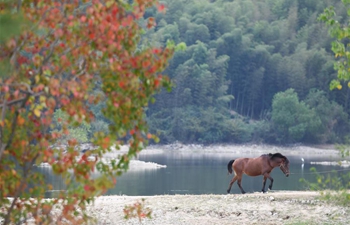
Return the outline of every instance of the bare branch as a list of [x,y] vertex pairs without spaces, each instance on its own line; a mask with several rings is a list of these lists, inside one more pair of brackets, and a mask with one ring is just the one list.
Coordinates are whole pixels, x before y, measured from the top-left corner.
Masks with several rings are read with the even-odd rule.
[[[7,102],[8,103],[4,102],[3,104],[0,104],[0,108],[3,108],[5,106],[10,106],[18,103],[22,103],[21,102],[26,100],[27,96],[19,99],[18,99]],[[32,94],[28,92],[27,91],[27,95],[36,97],[41,95],[45,93],[44,92],[40,92]]]
[[34,163],[37,159],[39,156],[38,152],[33,159],[28,163],[30,164],[25,164],[23,167],[23,176],[21,177],[21,181],[18,189],[17,189],[13,199],[10,207],[7,211],[7,213],[4,219],[3,224],[10,224],[10,216],[14,208],[15,204],[19,198],[20,194],[23,190],[24,189],[27,182],[26,181],[29,175],[32,170]]
[[[3,133],[2,126],[0,126],[0,160],[5,149],[5,146],[3,142]],[[2,108],[1,115],[1,119],[0,121],[3,122],[5,118],[6,109],[7,107],[6,103],[7,99],[5,97],[4,103],[4,107]]]
[[12,143],[17,125],[17,118],[19,114],[19,109],[24,108],[26,103],[31,96],[37,97],[45,93],[43,92],[34,93],[32,92],[30,93],[28,92],[25,97],[7,102],[6,98],[2,104],[0,104],[0,108],[2,108],[1,121],[4,121],[6,111],[7,107],[18,103],[22,103],[21,104],[17,110],[16,109],[15,114],[13,118],[11,127],[10,131],[11,133],[8,140],[6,144],[4,144],[4,140],[2,140],[2,127],[0,130],[0,160],[1,160],[3,153],[8,146],[10,146]]
[[58,42],[59,41],[58,37],[50,47],[49,54],[47,55],[43,61],[42,65],[45,65],[51,57],[53,53],[54,49],[54,48]]
[[19,109],[24,108],[26,103],[31,95],[30,94],[26,94],[28,95],[22,100],[20,107],[16,110],[14,114],[15,114],[13,118],[12,123],[10,130],[10,132],[11,132],[8,140],[6,144],[2,146],[0,158],[0,161],[4,150],[9,147],[12,143],[14,137],[15,131],[17,127],[17,119],[19,115]]
[[18,13],[21,9],[22,4],[22,0],[17,0],[17,11]]

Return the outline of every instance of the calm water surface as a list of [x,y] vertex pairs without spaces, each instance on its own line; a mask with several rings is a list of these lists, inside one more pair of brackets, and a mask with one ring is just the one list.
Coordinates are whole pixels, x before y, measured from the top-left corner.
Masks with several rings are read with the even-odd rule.
[[[124,175],[117,178],[117,185],[106,193],[106,195],[138,195],[145,196],[149,195],[178,194],[226,194],[226,190],[233,175],[228,175],[227,170],[227,164],[229,160],[239,157],[232,154],[208,153],[203,154],[183,153],[170,152],[166,154],[150,154],[140,155],[138,159],[142,161],[153,162],[167,166],[166,168],[137,170],[128,172]],[[347,168],[336,166],[311,165],[310,161],[325,161],[325,157],[312,157],[306,158],[303,165],[300,157],[288,157],[290,161],[290,169],[291,175],[287,178],[279,168],[275,168],[271,174],[274,179],[273,190],[306,190],[305,185],[300,182],[300,178],[304,178],[311,181],[315,180],[314,174],[310,173],[310,168],[314,167],[320,172],[327,174],[327,171],[338,170],[343,170]],[[255,177],[251,177],[244,175],[242,179],[242,185],[246,192],[253,192],[260,191],[262,187],[262,176]],[[50,169],[42,169],[47,176],[48,182],[53,183],[54,189],[59,190],[64,188],[62,181],[51,174]],[[241,193],[236,182],[232,188],[231,193]],[[268,179],[266,189],[270,181]],[[327,161],[331,159],[328,156]]]

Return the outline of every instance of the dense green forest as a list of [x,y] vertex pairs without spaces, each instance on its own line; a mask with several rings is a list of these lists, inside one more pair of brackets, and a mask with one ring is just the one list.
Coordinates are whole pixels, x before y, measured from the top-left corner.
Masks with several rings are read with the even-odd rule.
[[165,143],[177,140],[185,143],[262,142],[283,144],[300,142],[307,143],[328,143],[343,142],[349,131],[349,89],[333,90],[329,88],[330,81],[337,77],[333,67],[334,55],[331,51],[331,38],[328,33],[327,27],[317,19],[326,7],[333,5],[339,14],[339,20],[347,15],[341,1],[331,0],[230,0],[208,1],[202,0],[166,0],[167,14],[157,14],[155,10],[149,10],[147,16],[156,17],[157,27],[147,34],[147,39],[156,44],[164,45],[170,39],[176,43],[185,42],[187,46],[186,50],[176,52],[166,72],[175,83],[171,92],[164,91],[156,96],[156,102],[148,107],[147,115],[151,131],[159,135],[161,142]]
[[[332,5],[337,12],[337,18],[341,23],[346,19],[347,13],[341,1],[336,0],[164,0],[167,9],[166,13],[158,13],[156,9],[149,9],[145,16],[155,18],[157,24],[155,28],[147,31],[142,38],[140,47],[145,44],[163,46],[172,40],[175,44],[186,43],[186,50],[176,51],[165,73],[172,79],[173,85],[171,92],[164,90],[156,95],[154,103],[148,105],[146,116],[151,132],[158,135],[162,144],[174,142],[211,144],[216,143],[241,143],[250,142],[280,144],[305,143],[321,144],[326,143],[343,143],[349,134],[350,90],[346,87],[339,90],[330,90],[330,82],[338,76],[334,68],[335,57],[331,50],[332,39],[329,34],[328,29],[318,18],[325,8]],[[75,133],[72,126],[72,134],[76,133],[79,140],[86,141],[89,135],[98,130],[107,130],[108,122],[100,111],[104,103],[90,106],[97,119],[90,126],[81,126]]]

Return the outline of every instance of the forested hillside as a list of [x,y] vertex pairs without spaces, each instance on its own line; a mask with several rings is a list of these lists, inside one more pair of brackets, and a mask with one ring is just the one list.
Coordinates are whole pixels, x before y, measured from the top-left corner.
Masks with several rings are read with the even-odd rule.
[[[164,90],[158,93],[145,110],[150,132],[157,135],[163,144],[173,142],[210,144],[215,143],[241,143],[252,142],[278,144],[304,143],[309,144],[342,143],[346,142],[350,133],[350,90],[347,84],[343,84],[341,89],[330,90],[330,82],[338,76],[334,68],[335,57],[331,49],[333,41],[325,24],[318,19],[326,7],[333,6],[337,14],[336,18],[341,25],[348,22],[347,10],[340,0],[165,0],[161,2],[166,6],[166,13],[160,12],[154,7],[147,10],[145,16],[139,22],[142,26],[146,26],[145,20],[153,17],[156,24],[154,28],[145,30],[138,46],[137,52],[148,46],[164,46],[170,43],[182,46],[186,44],[187,48],[176,51],[164,73],[169,76],[173,84],[172,91]],[[92,104],[90,108],[96,119],[90,124],[70,125],[68,134],[80,142],[88,142],[96,131],[108,131],[108,126],[112,124],[106,117],[103,109],[107,106],[102,92],[103,84],[97,79],[94,95],[102,97],[97,105]],[[55,113],[54,122],[57,129],[62,129],[61,119],[67,116],[59,108]],[[67,137],[63,134],[59,141],[66,141]],[[123,131],[121,135],[129,135],[129,131]]]
[[327,6],[333,5],[338,13],[339,21],[345,20],[346,10],[339,0],[172,0],[165,0],[167,13],[157,13],[156,9],[147,11],[146,17],[155,17],[157,27],[145,34],[144,39],[158,45],[165,45],[170,39],[176,43],[185,42],[187,46],[186,50],[176,52],[166,72],[172,80],[174,85],[171,92],[163,91],[157,95],[155,104],[150,104],[147,110],[147,116],[151,131],[158,134],[162,143],[169,143],[177,140],[186,143],[220,143],[229,142],[233,143],[252,142],[281,143],[280,144],[301,142],[308,143],[330,143],[343,142],[349,131],[349,89],[333,90],[329,88],[330,81],[336,77],[333,65],[335,58],[331,51],[331,38],[325,25],[317,19]]

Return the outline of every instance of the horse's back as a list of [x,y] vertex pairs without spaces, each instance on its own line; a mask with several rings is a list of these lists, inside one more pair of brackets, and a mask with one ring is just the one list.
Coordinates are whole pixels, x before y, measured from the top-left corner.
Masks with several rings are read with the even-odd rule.
[[257,176],[261,175],[262,169],[264,164],[266,160],[264,155],[256,158],[242,158],[236,159],[233,165],[233,167],[236,173],[244,173],[250,176]]
[[246,169],[248,162],[252,159],[250,158],[237,158],[234,162],[232,166],[236,174],[239,174],[244,173],[245,167]]
[[265,155],[260,156],[255,158],[242,158],[245,163],[250,164],[260,164],[265,162],[266,160],[267,162],[267,156]]
[[239,158],[235,159],[235,160],[233,164],[233,167],[235,165],[239,165],[244,164],[248,162],[250,158]]

